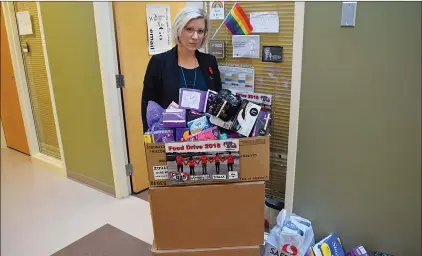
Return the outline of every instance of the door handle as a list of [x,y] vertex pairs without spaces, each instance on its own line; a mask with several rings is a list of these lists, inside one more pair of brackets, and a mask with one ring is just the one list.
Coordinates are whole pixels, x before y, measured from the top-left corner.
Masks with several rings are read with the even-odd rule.
[[15,76],[12,76],[12,80],[15,80]]
[[28,53],[29,51],[29,47],[28,42],[23,42],[22,45],[22,49],[24,53]]

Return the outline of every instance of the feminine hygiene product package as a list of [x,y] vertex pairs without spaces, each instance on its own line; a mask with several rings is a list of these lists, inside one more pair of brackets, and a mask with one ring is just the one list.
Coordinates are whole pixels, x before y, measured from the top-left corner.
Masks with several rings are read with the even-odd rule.
[[186,127],[186,110],[184,109],[165,109],[163,113],[163,123],[164,127],[169,128],[182,128]]
[[186,88],[183,88],[179,89],[179,108],[182,109],[189,109],[201,112],[203,111],[205,103],[205,100],[207,92],[199,90]]
[[365,248],[361,245],[358,246],[354,248],[349,252],[344,255],[346,256],[370,256]]
[[322,256],[345,256],[345,252],[340,238],[338,234],[330,234],[319,242],[313,246],[309,249],[310,253],[309,255]]
[[220,137],[220,132],[218,128],[219,127],[214,126],[212,127],[197,133],[189,136],[188,139],[188,140],[193,141],[214,140],[218,140]]
[[189,122],[196,119],[201,117],[205,115],[204,114],[194,110],[187,110],[186,115],[187,113],[186,120],[188,122]]
[[189,136],[190,135],[189,130],[188,128],[176,128],[175,131],[176,135],[175,140],[178,141],[187,141]]
[[146,143],[157,143],[164,142],[162,143],[174,142],[174,134],[173,130],[169,129],[167,130],[161,130],[153,131],[149,131],[144,134],[144,138]]
[[202,131],[209,128],[210,126],[208,120],[206,116],[203,116],[199,118],[191,121],[187,123],[189,129],[192,135],[193,134],[194,134]]
[[147,107],[146,118],[147,120],[148,130],[151,131],[159,130],[164,128],[163,123],[163,115],[164,109],[157,103],[153,101],[149,101]]
[[222,89],[216,96],[209,100],[207,100],[207,107],[206,105],[207,113],[210,115],[218,118],[225,122],[229,121],[234,119],[238,110],[241,100],[240,96],[237,96],[231,93],[231,91],[226,89]]
[[277,224],[271,231],[265,243],[265,251],[264,256],[285,255],[304,255],[314,243],[314,234],[311,223],[310,221],[294,214],[288,214],[284,208],[277,216]]
[[261,108],[260,106],[254,103],[250,102],[246,100],[242,100],[242,102],[240,108],[236,117],[235,122],[233,126],[233,130],[237,131],[240,134],[247,137],[251,134],[252,129],[254,126]]
[[272,114],[270,110],[266,110],[262,109],[261,110],[258,115],[255,125],[252,132],[252,137],[261,136],[265,136],[270,134],[270,129],[272,121]]

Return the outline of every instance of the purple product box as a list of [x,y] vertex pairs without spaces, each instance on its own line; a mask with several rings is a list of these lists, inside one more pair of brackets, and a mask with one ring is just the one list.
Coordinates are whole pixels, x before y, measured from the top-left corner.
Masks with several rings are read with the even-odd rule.
[[156,143],[163,142],[165,143],[172,142],[176,141],[174,139],[174,131],[170,129],[166,129],[168,130],[159,130],[150,132],[154,137],[154,142]]
[[189,130],[188,128],[176,128],[176,141],[187,141],[187,140],[189,136],[190,135]]
[[252,132],[252,137],[261,136],[265,136],[269,134],[272,121],[272,115],[271,111],[267,110],[261,110],[258,115],[258,117]]
[[352,249],[352,251],[347,253],[345,256],[369,256],[369,255],[366,249],[361,245],[358,246]]
[[186,110],[184,109],[166,109],[163,113],[163,123],[164,127],[169,128],[182,128],[186,127]]
[[201,112],[203,111],[206,99],[206,96],[207,92],[195,89],[181,88],[179,91],[179,108],[182,109],[189,109]]

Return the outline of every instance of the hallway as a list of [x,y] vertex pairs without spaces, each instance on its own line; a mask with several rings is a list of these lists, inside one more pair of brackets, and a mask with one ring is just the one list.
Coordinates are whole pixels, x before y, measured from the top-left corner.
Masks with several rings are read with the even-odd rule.
[[[1,256],[44,256],[51,255],[96,230],[104,230],[104,225],[108,224],[105,228],[113,226],[124,235],[128,234],[143,241],[148,244],[152,244],[153,236],[149,204],[148,202],[133,196],[119,200],[84,185],[80,184],[65,177],[52,167],[11,149],[2,149],[1,154]],[[122,246],[116,242],[122,239],[107,239],[99,241],[98,247],[115,247]],[[135,243],[144,244],[137,239],[133,239]],[[132,254],[121,252],[122,256]],[[88,255],[107,255],[94,253]],[[149,255],[138,252],[138,255]],[[65,253],[56,255],[71,255]]]

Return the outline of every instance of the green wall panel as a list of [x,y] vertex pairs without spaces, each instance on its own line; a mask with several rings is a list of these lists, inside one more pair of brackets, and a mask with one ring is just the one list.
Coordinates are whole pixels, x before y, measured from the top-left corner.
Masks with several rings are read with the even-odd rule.
[[114,185],[104,106],[104,102],[97,45],[93,6],[92,2],[40,2],[52,80],[57,110],[67,169],[99,182],[112,186]]
[[332,231],[340,234],[347,249],[362,243],[370,249],[377,249],[396,255],[421,255],[421,56],[421,2],[357,2],[356,28],[340,28],[341,2],[307,2],[305,8],[304,42],[296,175],[294,198],[294,212],[312,219],[318,240]]

